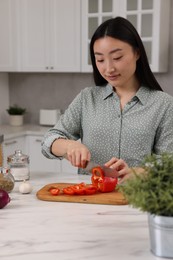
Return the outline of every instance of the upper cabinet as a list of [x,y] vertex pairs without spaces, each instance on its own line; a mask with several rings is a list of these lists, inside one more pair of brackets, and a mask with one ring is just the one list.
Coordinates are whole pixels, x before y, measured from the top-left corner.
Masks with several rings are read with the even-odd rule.
[[82,0],[82,29],[83,27],[82,36],[82,70],[83,72],[92,71],[91,62],[90,63],[89,45],[91,37],[98,25],[107,19],[112,17],[121,16],[126,18],[132,22],[141,37],[145,47],[150,65],[153,72],[166,72],[168,67],[168,58],[169,36],[169,28],[170,6],[170,0],[162,1],[164,0]]
[[0,0],[0,71],[43,72],[80,72],[80,0],[10,0]]
[[171,6],[170,0],[162,1],[164,0],[123,0],[122,15],[125,17],[134,25],[141,37],[145,47],[150,65],[152,72],[166,72],[168,68],[168,55],[169,43],[170,21],[170,4]]
[[36,0],[20,0],[21,24],[21,71],[32,71],[71,72],[80,71],[80,4],[80,0]]
[[17,1],[15,0],[0,0],[0,71],[15,71],[17,67],[18,44],[17,25],[18,10],[17,9]]
[[131,21],[139,33],[144,43],[151,68],[153,72],[166,72],[168,65],[169,29],[170,5],[170,0],[76,0],[0,0],[0,71],[43,72],[92,72],[89,50],[89,45],[92,35],[97,27],[104,21],[112,17],[123,16]]

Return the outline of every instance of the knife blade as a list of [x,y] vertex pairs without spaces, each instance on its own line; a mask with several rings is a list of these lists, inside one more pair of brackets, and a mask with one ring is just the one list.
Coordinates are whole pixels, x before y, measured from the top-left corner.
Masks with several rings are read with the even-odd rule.
[[119,176],[119,174],[117,170],[115,169],[110,168],[104,165],[101,165],[95,162],[91,161],[89,161],[84,169],[89,172],[92,173],[92,169],[96,167],[100,167],[104,172],[104,175],[107,177],[118,178]]

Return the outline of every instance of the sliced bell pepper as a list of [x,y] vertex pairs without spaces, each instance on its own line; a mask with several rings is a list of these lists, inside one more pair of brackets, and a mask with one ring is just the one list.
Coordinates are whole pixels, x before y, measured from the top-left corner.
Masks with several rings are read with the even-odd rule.
[[97,166],[92,169],[92,175],[91,179],[92,183],[97,189],[98,191],[103,192],[113,192],[111,191],[115,190],[116,185],[118,180],[116,179],[118,178],[106,177],[104,175],[104,171],[101,167]]
[[88,185],[83,182],[78,184],[73,185],[63,188],[63,193],[69,195],[89,195],[93,194],[97,192],[97,188],[91,184],[92,185]]
[[67,188],[63,188],[63,190],[62,190],[64,194],[70,195],[74,195],[74,190],[70,187],[65,187]]
[[53,187],[49,189],[49,191],[52,195],[57,196],[55,195],[59,195],[60,191],[60,189],[58,188],[53,188]]
[[87,195],[91,195],[96,193],[97,192],[97,188],[93,185],[91,185],[93,184],[89,185],[86,187],[85,194]]
[[91,181],[94,186],[98,187],[98,182],[101,180],[102,181],[104,177],[104,172],[102,168],[100,167],[94,167],[92,170],[92,174]]

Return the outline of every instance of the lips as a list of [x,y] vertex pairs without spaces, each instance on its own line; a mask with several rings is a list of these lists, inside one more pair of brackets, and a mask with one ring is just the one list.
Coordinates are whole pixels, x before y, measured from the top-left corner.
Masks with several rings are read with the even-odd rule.
[[119,74],[117,75],[112,75],[110,77],[110,75],[106,77],[111,81],[113,81],[117,79],[120,75]]

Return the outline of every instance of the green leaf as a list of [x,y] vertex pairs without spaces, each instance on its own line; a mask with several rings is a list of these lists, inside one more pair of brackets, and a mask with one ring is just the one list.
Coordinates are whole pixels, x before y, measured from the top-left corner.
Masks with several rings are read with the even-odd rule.
[[155,215],[169,216],[173,216],[173,154],[165,153],[158,155],[153,155],[146,157],[142,165],[145,170],[145,174],[135,175],[135,177],[128,180],[125,185],[119,186],[119,190],[123,193],[125,197],[132,206],[138,208],[143,211],[148,212]]

